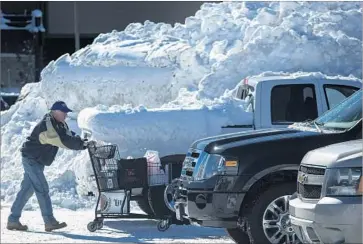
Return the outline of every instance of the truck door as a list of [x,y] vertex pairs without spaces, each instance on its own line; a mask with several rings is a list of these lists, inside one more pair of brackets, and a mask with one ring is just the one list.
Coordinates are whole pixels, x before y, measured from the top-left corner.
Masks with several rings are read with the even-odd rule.
[[322,107],[317,105],[322,102],[320,96],[317,96],[318,92],[318,89],[315,82],[308,83],[296,80],[278,80],[280,81],[270,82],[263,84],[264,88],[264,94],[270,94],[270,96],[265,96],[264,106],[262,106],[262,114],[264,118],[262,122],[266,128],[273,127],[277,128],[286,127],[296,122],[302,122],[312,120],[318,117],[318,116],[322,111]]

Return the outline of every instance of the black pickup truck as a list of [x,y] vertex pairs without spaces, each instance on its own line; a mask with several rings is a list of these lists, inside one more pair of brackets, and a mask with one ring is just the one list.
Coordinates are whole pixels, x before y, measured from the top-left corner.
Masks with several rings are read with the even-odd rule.
[[[304,155],[310,150],[335,143],[362,138],[362,90],[359,90],[339,104],[315,120],[296,124],[284,129],[267,129],[222,135],[199,140],[192,144],[183,163],[181,176],[177,184],[175,198],[175,210],[178,219],[202,226],[225,228],[233,240],[237,243],[293,243],[297,238],[291,225],[288,213],[288,202],[291,195],[297,191],[304,197],[310,198],[319,197],[321,188],[313,186],[296,186],[296,180],[299,165]],[[310,172],[314,169],[306,168],[307,173],[319,174],[319,172]]]

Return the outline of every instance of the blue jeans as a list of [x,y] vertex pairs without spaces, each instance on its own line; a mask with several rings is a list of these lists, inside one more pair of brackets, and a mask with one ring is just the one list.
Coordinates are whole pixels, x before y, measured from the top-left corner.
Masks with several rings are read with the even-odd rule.
[[41,211],[43,219],[45,224],[49,224],[55,221],[53,214],[52,203],[49,194],[49,187],[44,174],[44,165],[39,163],[34,160],[23,157],[22,162],[24,170],[24,176],[23,180],[21,184],[21,188],[16,197],[11,209],[11,213],[8,219],[9,222],[19,222],[20,216],[21,218],[21,213],[25,205],[30,198],[35,192]]

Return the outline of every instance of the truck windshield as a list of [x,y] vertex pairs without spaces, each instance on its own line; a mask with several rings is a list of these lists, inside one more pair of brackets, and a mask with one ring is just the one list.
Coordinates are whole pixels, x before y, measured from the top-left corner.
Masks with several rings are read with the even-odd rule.
[[330,110],[326,112],[321,116],[314,121],[316,125],[325,129],[344,130],[350,129],[352,127],[360,120],[362,119],[362,90],[359,90],[335,107]]

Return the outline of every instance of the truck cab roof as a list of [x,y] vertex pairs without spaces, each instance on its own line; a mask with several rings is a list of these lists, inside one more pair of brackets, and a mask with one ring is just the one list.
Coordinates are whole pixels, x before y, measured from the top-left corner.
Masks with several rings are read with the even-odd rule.
[[352,76],[347,77],[339,76],[331,76],[325,75],[319,72],[299,72],[293,73],[271,72],[265,72],[255,76],[250,76],[245,78],[240,81],[236,88],[236,96],[240,98],[241,96],[241,89],[247,87],[251,88],[251,93],[253,94],[256,86],[260,83],[266,83],[270,82],[287,80],[306,81],[307,83],[313,80],[324,80],[335,81],[339,82],[344,81],[356,83],[362,83],[362,80]]
[[325,75],[319,72],[308,72],[310,73],[304,72],[291,73],[271,72],[266,72],[259,75],[247,77],[241,80],[239,84],[240,85],[248,84],[250,86],[255,87],[258,83],[262,82],[266,82],[280,80],[304,80],[309,81],[313,79],[316,80],[323,80],[321,79],[328,80],[340,80],[356,82],[362,82],[361,80],[357,78],[352,76],[348,77],[338,76],[331,76]]
[[362,147],[362,139],[358,139],[360,140],[355,140],[334,144],[313,150],[307,153],[303,160],[302,159],[302,164],[307,164],[316,165],[329,168],[344,167],[362,167],[362,154],[363,156]]

